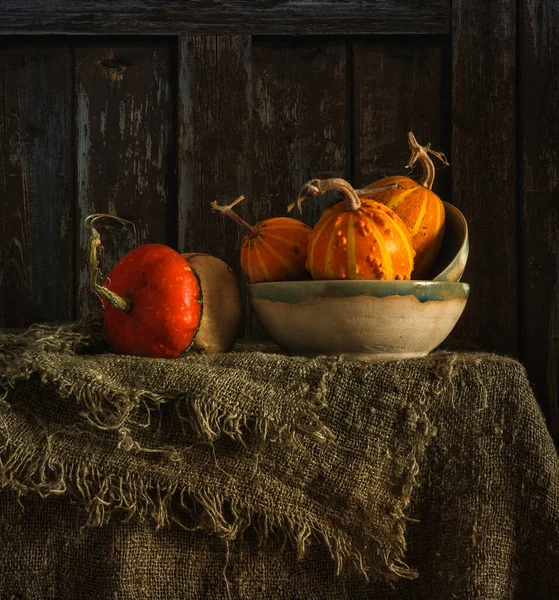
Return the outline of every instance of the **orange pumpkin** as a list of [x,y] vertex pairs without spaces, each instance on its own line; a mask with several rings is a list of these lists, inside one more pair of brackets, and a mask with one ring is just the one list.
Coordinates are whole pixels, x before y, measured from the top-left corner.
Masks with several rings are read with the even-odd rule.
[[212,208],[221,212],[231,218],[247,232],[241,243],[240,264],[244,276],[251,283],[308,279],[309,275],[305,267],[308,239],[311,230],[309,226],[295,219],[284,217],[271,218],[259,222],[252,226],[239,217],[232,209],[237,204],[245,198],[241,196],[228,206],[221,206],[212,201]]
[[[312,180],[303,186],[299,200],[288,207],[288,211],[307,197],[320,195],[331,189],[342,191],[346,199],[325,210],[311,232],[309,239],[306,268],[314,279],[353,279],[368,280],[409,279],[414,265],[414,252],[410,233],[403,221],[389,207],[369,199],[360,200],[352,186],[343,179],[334,178],[325,180]],[[376,193],[382,193],[383,188]]]
[[[435,176],[435,168],[429,154],[435,155],[447,165],[449,164],[443,154],[431,150],[429,146],[420,146],[413,133],[409,131],[408,138],[411,151],[411,156],[406,168],[410,168],[418,161],[423,169],[423,177],[417,182],[405,176],[393,176],[383,178],[357,191],[361,199],[373,198],[393,210],[408,227],[412,235],[413,247],[416,253],[414,270],[411,276],[415,279],[421,279],[428,274],[441,247],[444,234],[445,210],[441,199],[431,190]],[[378,187],[387,188],[379,193]],[[392,184],[396,187],[385,187]]]

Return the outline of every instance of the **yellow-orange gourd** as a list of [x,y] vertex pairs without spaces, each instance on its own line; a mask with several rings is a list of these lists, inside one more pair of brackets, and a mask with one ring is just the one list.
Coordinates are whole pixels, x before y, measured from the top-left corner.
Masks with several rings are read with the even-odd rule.
[[243,200],[245,196],[241,196],[231,204],[226,206],[220,206],[216,202],[212,202],[212,208],[221,212],[229,217],[247,231],[241,243],[240,261],[241,269],[245,278],[251,283],[308,279],[309,275],[305,268],[308,240],[311,228],[305,224],[295,219],[287,217],[270,218],[251,225],[247,223],[236,214],[232,209],[236,204]]
[[312,180],[303,186],[299,200],[288,208],[290,209],[307,197],[320,195],[331,189],[342,191],[345,196],[345,200],[325,210],[310,234],[307,255],[307,269],[314,279],[351,279],[368,280],[409,279],[414,265],[414,252],[412,246],[410,232],[400,218],[389,207],[369,199],[360,200],[351,185],[343,179],[334,178],[326,180]]
[[[444,234],[445,218],[445,210],[442,201],[431,189],[435,175],[435,169],[429,154],[434,155],[448,165],[445,156],[419,144],[411,131],[407,136],[412,154],[406,168],[411,168],[417,161],[422,165],[423,173],[421,180],[417,182],[406,176],[392,176],[383,178],[357,191],[361,199],[373,198],[393,210],[402,220],[411,232],[413,247],[415,251],[415,265],[412,275],[412,279],[420,279],[427,276],[441,247]],[[386,189],[378,191],[381,186]],[[396,187],[386,187],[392,185]]]

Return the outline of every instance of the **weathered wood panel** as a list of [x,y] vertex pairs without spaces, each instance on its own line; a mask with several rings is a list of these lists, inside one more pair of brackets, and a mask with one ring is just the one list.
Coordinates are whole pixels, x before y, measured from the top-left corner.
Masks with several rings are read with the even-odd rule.
[[559,5],[555,0],[540,1],[524,0],[522,6],[520,105],[521,183],[520,188],[522,245],[520,254],[522,274],[522,339],[521,356],[547,418],[548,424],[557,444],[559,444],[559,127],[558,123],[559,103]]
[[[286,215],[286,206],[296,198],[302,184],[311,178],[348,177],[350,164],[349,147],[348,45],[344,42],[327,42],[316,40],[294,42],[288,39],[269,41],[260,39],[253,50],[254,104],[254,153],[253,200],[251,204],[251,213],[254,220]],[[290,216],[301,219],[311,226],[317,221],[322,211],[332,201],[319,198],[305,202],[302,215],[295,210]]]
[[170,33],[182,32],[190,34],[296,34],[301,35],[321,33],[337,34],[404,33],[425,33],[448,34],[450,30],[450,2],[446,0],[316,0],[260,0],[256,2],[220,0],[216,1],[170,0],[163,4],[157,0],[86,1],[62,0],[3,0],[0,33]]
[[[180,251],[200,251],[210,253],[226,261],[240,278],[239,256],[240,244],[243,234],[233,222],[211,210],[210,205],[213,200],[226,205],[242,194],[250,198],[252,168],[251,138],[252,99],[251,40],[249,36],[183,36],[180,41],[179,54],[179,245]],[[242,289],[246,315],[251,313],[246,289]]]
[[[430,142],[433,148],[449,154],[448,90],[449,74],[444,68],[446,55],[449,51],[448,41],[440,38],[378,38],[354,43],[353,72],[354,117],[353,152],[353,177],[355,185],[362,186],[388,175],[404,174],[409,155],[407,133],[412,130],[421,144],[426,144]],[[450,201],[449,178],[448,169],[443,169],[436,177],[434,189],[443,199]],[[409,174],[414,178],[420,173]]]
[[105,43],[79,44],[76,48],[75,97],[76,101],[77,205],[76,223],[79,243],[76,255],[77,311],[79,315],[87,314],[98,302],[89,286],[86,261],[88,233],[82,222],[91,213],[109,213],[133,221],[136,233],[128,226],[107,222],[98,226],[105,248],[102,265],[106,273],[122,255],[139,243],[154,242],[176,244],[176,197],[173,170],[176,162],[173,96],[172,92],[173,48],[164,40],[152,42],[148,44]]
[[[270,40],[258,39],[253,49],[254,108],[253,117],[254,144],[252,193],[244,213],[253,222],[271,217],[286,216],[286,206],[296,198],[302,184],[311,178],[349,177],[349,150],[348,43],[340,41],[316,39],[304,40],[284,39]],[[300,219],[312,226],[336,195],[330,194],[324,198],[307,200],[301,215],[295,210],[290,216]],[[249,335],[260,335],[259,324],[253,320]]]
[[72,262],[73,258],[72,195],[72,57],[70,49],[64,46],[36,46],[31,44],[0,50],[0,188],[0,324],[7,326],[22,326],[38,321],[62,321],[72,318],[73,300]]
[[463,280],[471,284],[470,300],[456,330],[463,338],[482,349],[516,356],[518,349],[518,302],[516,166],[516,2],[511,0],[456,2],[453,16],[452,115],[452,168],[453,202],[461,209],[469,223],[471,253]]

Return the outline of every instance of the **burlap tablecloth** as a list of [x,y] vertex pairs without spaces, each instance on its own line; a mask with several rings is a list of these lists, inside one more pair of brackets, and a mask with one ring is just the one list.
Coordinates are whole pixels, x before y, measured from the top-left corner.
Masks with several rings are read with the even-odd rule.
[[85,333],[78,324],[35,326],[24,332],[0,331],[0,598],[73,600],[95,598],[170,600],[175,598],[312,599],[559,599],[559,459],[521,364],[508,358],[486,354],[440,352],[423,359],[376,363],[354,362],[345,357],[293,358],[276,349],[239,345],[234,353],[219,355],[191,355],[175,360],[153,360],[107,354],[97,336]]

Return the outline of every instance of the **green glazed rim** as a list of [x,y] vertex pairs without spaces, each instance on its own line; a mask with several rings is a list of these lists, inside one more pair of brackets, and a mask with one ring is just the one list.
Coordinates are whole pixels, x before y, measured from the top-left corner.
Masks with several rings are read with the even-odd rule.
[[270,282],[248,284],[251,296],[258,299],[295,304],[318,297],[329,298],[349,298],[363,296],[382,298],[393,296],[407,296],[412,295],[422,302],[434,301],[467,300],[469,295],[469,284],[461,282],[401,280],[306,280],[304,281]]

